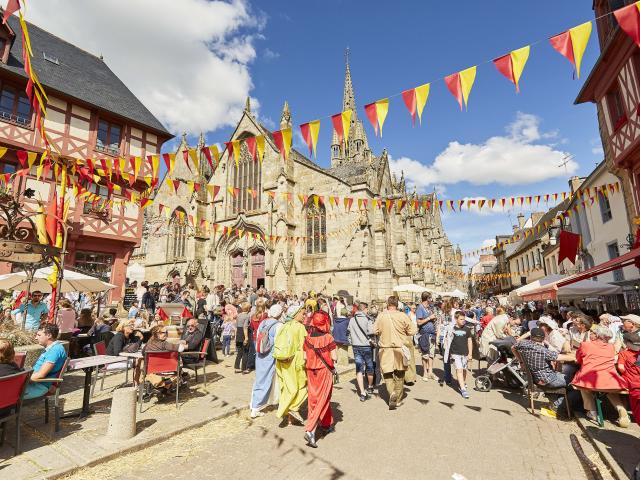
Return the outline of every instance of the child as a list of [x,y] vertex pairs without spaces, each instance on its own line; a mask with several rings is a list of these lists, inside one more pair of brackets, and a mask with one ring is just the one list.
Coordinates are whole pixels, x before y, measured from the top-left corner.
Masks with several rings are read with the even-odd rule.
[[222,327],[223,353],[225,357],[231,355],[230,350],[231,341],[236,327],[236,323],[234,318],[229,315],[224,315],[224,321]]
[[620,351],[618,355],[617,366],[618,370],[626,381],[628,383],[629,399],[633,417],[636,423],[640,424],[640,366],[638,362],[640,359],[640,335],[637,333],[627,332],[623,334],[623,339],[626,349]]
[[471,359],[473,348],[472,342],[473,334],[470,328],[466,326],[467,319],[464,312],[458,310],[455,314],[455,323],[449,331],[445,342],[447,343],[446,348],[445,360],[451,359],[455,366],[457,379],[462,397],[468,400],[469,396],[466,388],[467,366]]

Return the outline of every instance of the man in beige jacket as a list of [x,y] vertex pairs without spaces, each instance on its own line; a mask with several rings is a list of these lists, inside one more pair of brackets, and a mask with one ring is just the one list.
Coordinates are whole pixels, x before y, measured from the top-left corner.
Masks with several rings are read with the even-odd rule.
[[382,372],[389,398],[389,409],[392,410],[401,405],[404,393],[403,385],[405,372],[408,364],[408,360],[403,353],[403,348],[407,336],[413,336],[417,330],[407,315],[397,310],[398,304],[398,297],[390,296],[387,302],[387,309],[379,314],[373,326],[374,332],[378,336],[379,356],[380,368]]

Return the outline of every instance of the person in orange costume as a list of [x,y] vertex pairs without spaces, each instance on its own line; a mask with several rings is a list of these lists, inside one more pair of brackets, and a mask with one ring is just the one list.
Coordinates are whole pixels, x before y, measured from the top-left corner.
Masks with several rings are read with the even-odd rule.
[[314,313],[311,319],[311,330],[304,342],[305,367],[307,372],[308,412],[304,437],[310,447],[316,448],[315,431],[318,424],[327,431],[332,431],[333,418],[330,404],[333,387],[333,375],[334,363],[337,358],[336,345],[330,331],[330,319],[328,314],[322,310]]

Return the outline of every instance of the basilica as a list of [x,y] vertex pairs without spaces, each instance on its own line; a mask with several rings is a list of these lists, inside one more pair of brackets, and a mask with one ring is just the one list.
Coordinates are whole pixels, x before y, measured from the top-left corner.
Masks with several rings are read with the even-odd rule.
[[[152,282],[164,282],[178,275],[184,280],[199,285],[244,285],[296,292],[313,290],[330,294],[343,290],[356,299],[381,300],[391,294],[395,285],[415,283],[437,291],[448,291],[462,286],[462,256],[459,248],[454,248],[445,234],[435,193],[420,195],[406,190],[405,179],[391,174],[386,149],[378,156],[371,151],[362,121],[357,115],[350,69],[347,61],[342,107],[353,111],[348,139],[340,141],[334,131],[330,154],[330,168],[323,168],[293,148],[283,161],[270,132],[253,116],[249,100],[230,140],[241,140],[249,136],[265,135],[264,161],[254,161],[243,141],[238,164],[224,154],[214,172],[204,160],[194,172],[183,162],[177,162],[170,176],[179,181],[223,186],[212,200],[205,187],[190,194],[176,194],[170,181],[164,181],[154,197],[154,205],[163,205],[170,213],[168,220],[155,209],[146,209],[143,242],[130,259],[130,269],[137,269],[140,277]],[[372,199],[403,199],[410,203],[418,200],[429,208],[413,209],[372,208]],[[361,199],[350,208],[325,201],[331,196]],[[291,111],[285,101],[280,123],[282,129],[292,126]],[[182,159],[183,150],[190,148],[184,135],[175,157]],[[198,227],[203,219],[217,230]],[[180,219],[197,218],[195,227]],[[201,135],[200,148],[205,144]]]

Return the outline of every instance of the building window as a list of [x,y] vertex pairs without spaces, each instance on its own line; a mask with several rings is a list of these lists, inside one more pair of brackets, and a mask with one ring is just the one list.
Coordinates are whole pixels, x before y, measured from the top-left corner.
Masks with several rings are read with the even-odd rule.
[[234,161],[230,156],[229,165],[231,166],[234,189],[238,189],[235,195],[231,198],[232,210],[233,213],[238,213],[242,211],[254,211],[259,209],[261,205],[261,163],[252,159],[245,142],[241,143],[241,154],[237,168]]
[[30,103],[25,93],[16,90],[15,88],[7,86],[3,86],[0,95],[0,119],[23,126],[29,126],[31,123],[32,112]]
[[[608,243],[607,248],[610,260],[614,259],[619,257],[619,248],[617,242],[613,242],[609,244]],[[618,269],[613,271],[613,281],[624,281],[624,276],[622,269]]]
[[187,231],[187,218],[186,213],[182,208],[178,208],[172,214],[169,225],[169,231],[167,251],[168,257],[170,260],[185,259]]
[[[308,199],[305,210],[307,226],[307,254],[319,254],[326,253],[326,210],[324,206],[319,200],[317,196],[313,195]],[[318,199],[318,204],[316,207],[316,199]]]
[[12,174],[16,172],[17,168],[17,164],[13,163],[4,162],[0,160],[0,174]]
[[613,129],[613,133],[617,131],[625,124],[626,124],[628,119],[624,107],[620,90],[617,84],[605,95]]
[[610,203],[608,197],[599,191],[598,194],[599,206],[601,214],[602,222],[605,223],[612,219],[612,213]]
[[82,272],[100,279],[107,282],[111,282],[111,275],[114,258],[113,254],[109,254],[93,252],[77,251],[75,259],[75,267]]
[[92,183],[85,186],[88,191],[98,195],[99,198],[96,198],[90,201],[85,201],[83,208],[83,213],[88,214],[104,212],[108,212],[108,206],[105,204],[109,197],[109,192],[107,187],[94,183]]
[[120,154],[121,129],[119,125],[102,120],[99,120],[98,125],[96,143],[95,149],[102,152],[116,155]]

